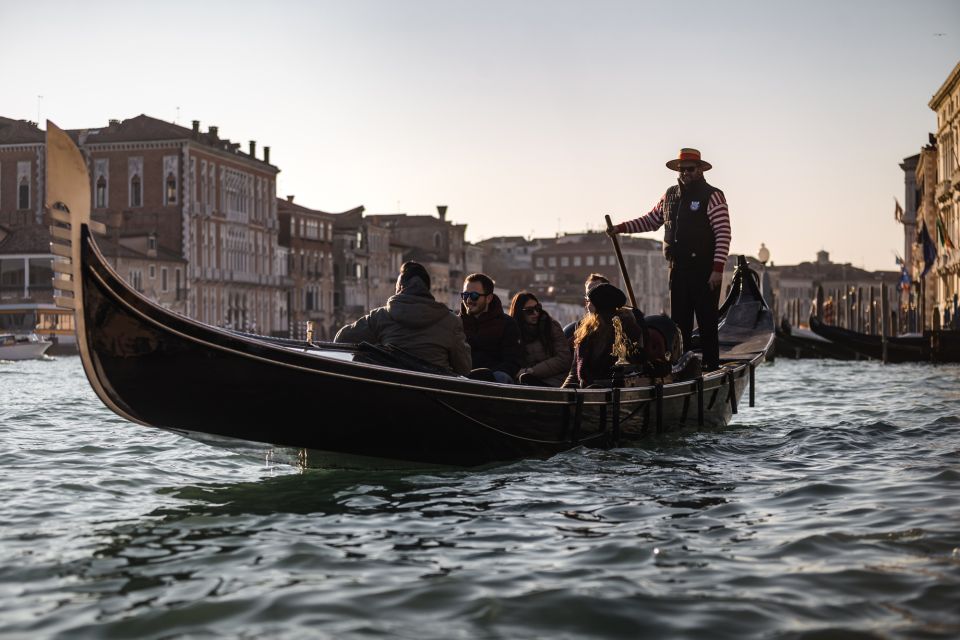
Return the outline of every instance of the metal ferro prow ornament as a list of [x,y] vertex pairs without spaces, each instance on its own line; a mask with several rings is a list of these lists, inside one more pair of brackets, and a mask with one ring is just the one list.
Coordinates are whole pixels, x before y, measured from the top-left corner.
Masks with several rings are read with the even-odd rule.
[[67,133],[48,120],[46,132],[46,190],[45,207],[49,215],[51,239],[50,248],[53,255],[53,287],[55,291],[54,302],[59,307],[73,311],[78,348],[85,373],[92,387],[102,401],[114,412],[129,420],[143,424],[131,416],[113,401],[102,385],[93,369],[94,365],[87,340],[88,335],[84,313],[80,255],[83,228],[104,236],[107,230],[103,224],[91,219],[91,183],[86,161],[80,150]]

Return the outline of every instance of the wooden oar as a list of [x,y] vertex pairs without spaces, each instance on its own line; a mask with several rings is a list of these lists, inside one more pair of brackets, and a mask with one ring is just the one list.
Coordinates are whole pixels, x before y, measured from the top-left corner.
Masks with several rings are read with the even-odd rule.
[[[626,287],[631,305],[634,309],[638,308],[636,300],[625,263],[616,234],[609,234],[613,244],[617,258],[622,279]],[[612,230],[613,226],[612,221],[609,215],[605,215],[605,218],[608,230]]]

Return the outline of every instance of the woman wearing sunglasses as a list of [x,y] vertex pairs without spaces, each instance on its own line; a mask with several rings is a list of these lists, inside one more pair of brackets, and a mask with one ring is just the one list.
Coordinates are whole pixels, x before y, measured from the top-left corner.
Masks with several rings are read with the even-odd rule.
[[548,315],[534,294],[522,290],[513,297],[510,308],[510,314],[515,320],[520,328],[521,342],[525,350],[525,359],[524,366],[519,373],[521,383],[529,385],[559,387],[563,382],[569,370],[572,357],[571,349],[559,323]]

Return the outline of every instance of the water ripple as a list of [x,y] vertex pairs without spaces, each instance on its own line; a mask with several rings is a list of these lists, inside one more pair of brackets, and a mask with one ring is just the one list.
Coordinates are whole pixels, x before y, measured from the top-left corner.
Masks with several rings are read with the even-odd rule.
[[267,451],[228,452],[127,423],[104,408],[88,388],[76,358],[0,365],[0,462],[5,470],[0,518],[0,637],[170,638],[174,637],[627,638],[956,638],[960,632],[960,367],[782,361],[758,370],[757,409],[743,408],[726,430],[668,437],[636,448],[570,451],[546,461],[525,461],[478,471],[303,471],[272,463]]

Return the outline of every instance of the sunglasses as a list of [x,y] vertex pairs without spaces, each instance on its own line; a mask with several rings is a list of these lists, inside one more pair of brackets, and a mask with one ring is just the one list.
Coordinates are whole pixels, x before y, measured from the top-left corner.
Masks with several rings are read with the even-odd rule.
[[465,301],[467,300],[476,301],[482,296],[487,295],[473,291],[469,292],[460,292],[461,299]]
[[680,173],[689,172],[693,172],[695,171],[700,167],[696,166],[681,166],[677,168]]
[[526,307],[522,309],[523,313],[529,315],[533,315],[538,314],[542,312],[542,305],[538,304],[533,307]]

